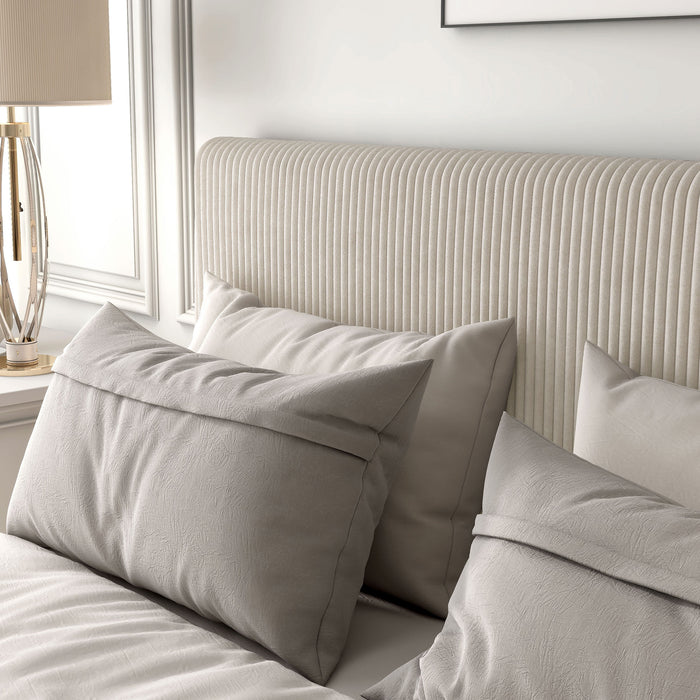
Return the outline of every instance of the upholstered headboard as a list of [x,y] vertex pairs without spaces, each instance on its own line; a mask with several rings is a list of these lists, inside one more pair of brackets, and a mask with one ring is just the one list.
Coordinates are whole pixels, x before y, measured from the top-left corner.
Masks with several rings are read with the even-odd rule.
[[698,388],[700,369],[700,162],[372,146],[292,141],[220,138],[207,142],[199,153],[197,171],[196,295],[200,304],[203,272],[207,270],[259,295],[266,304],[289,307],[346,323],[437,333],[461,324],[510,316],[517,318],[519,351],[508,411],[553,441],[571,449],[582,348],[588,338],[638,371]]

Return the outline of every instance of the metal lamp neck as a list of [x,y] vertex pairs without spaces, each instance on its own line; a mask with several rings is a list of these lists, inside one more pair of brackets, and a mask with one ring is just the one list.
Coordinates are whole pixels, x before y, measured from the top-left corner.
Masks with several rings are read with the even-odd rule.
[[15,108],[14,106],[7,106],[7,123],[0,123],[0,137],[16,138],[31,137],[31,132],[29,122],[20,122],[16,121]]

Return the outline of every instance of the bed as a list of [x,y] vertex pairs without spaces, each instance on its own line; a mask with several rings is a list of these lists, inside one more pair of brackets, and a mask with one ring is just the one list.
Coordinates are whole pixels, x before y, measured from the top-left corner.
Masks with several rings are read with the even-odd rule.
[[[229,138],[206,142],[197,159],[195,282],[199,317],[190,352],[153,337],[114,308],[105,307],[65,351],[27,451],[0,546],[0,692],[9,697],[416,697],[690,697],[700,694],[700,678],[690,660],[700,645],[700,442],[700,218],[700,163],[690,162]],[[345,477],[352,464],[363,464],[361,482]],[[217,455],[210,466],[200,464],[202,453]],[[246,475],[231,485],[230,471]]]

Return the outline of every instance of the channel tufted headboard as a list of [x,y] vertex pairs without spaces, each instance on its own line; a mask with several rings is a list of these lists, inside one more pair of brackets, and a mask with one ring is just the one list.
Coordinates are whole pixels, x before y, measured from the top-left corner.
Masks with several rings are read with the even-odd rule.
[[197,164],[196,299],[200,304],[203,272],[208,270],[260,296],[266,304],[289,307],[352,324],[437,333],[461,324],[510,316],[517,318],[519,350],[509,411],[549,439],[568,448],[572,447],[577,389],[583,344],[588,338],[640,372],[698,388],[700,375],[700,163],[692,162],[340,144],[295,141],[217,138],[201,147]]

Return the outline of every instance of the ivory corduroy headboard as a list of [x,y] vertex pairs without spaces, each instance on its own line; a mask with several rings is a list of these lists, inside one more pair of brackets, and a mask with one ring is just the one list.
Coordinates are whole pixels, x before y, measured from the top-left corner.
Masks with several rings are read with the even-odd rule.
[[351,324],[437,333],[461,324],[511,316],[517,319],[519,351],[508,411],[545,436],[568,448],[572,448],[577,387],[583,342],[588,338],[638,371],[698,388],[700,369],[700,163],[694,162],[355,145],[293,141],[220,138],[207,142],[199,153],[197,171],[196,295],[200,302],[203,271],[207,270],[259,295],[266,304],[293,308]]

